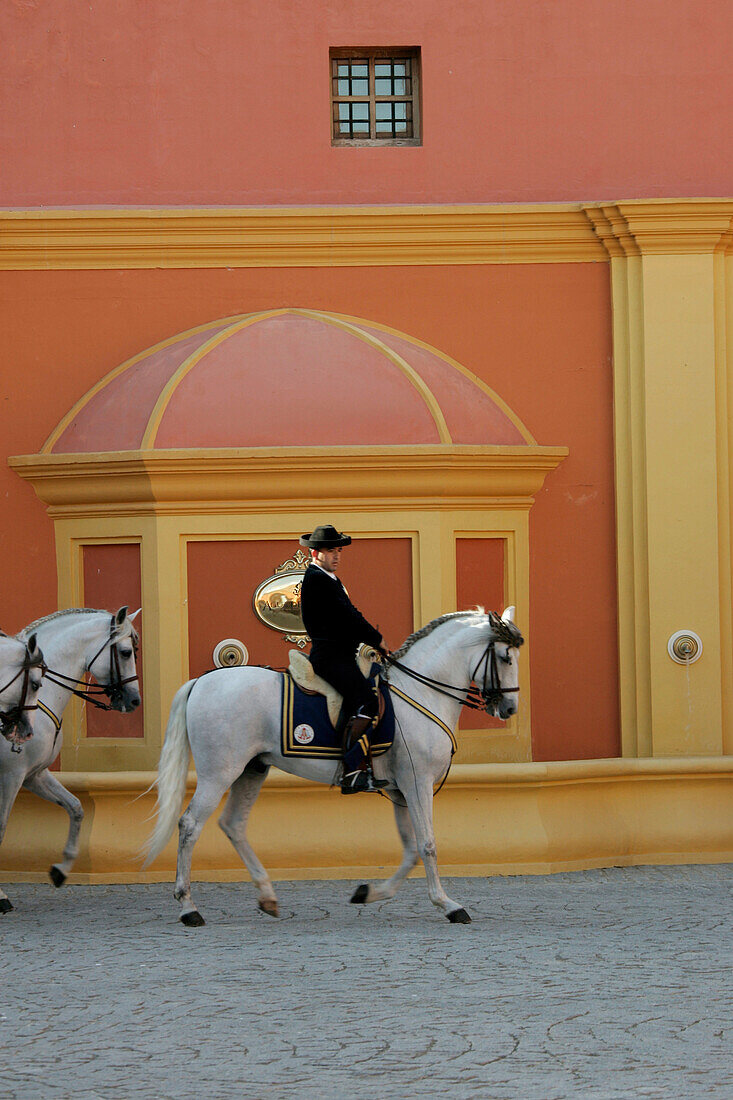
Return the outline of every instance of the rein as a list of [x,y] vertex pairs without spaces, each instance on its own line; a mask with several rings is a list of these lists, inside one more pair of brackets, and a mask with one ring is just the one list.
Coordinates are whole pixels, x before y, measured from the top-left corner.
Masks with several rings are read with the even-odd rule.
[[[51,683],[67,690],[72,694],[100,709],[107,711],[115,709],[114,702],[119,695],[123,686],[138,679],[137,675],[123,678],[121,672],[117,641],[114,640],[115,632],[115,615],[111,616],[109,636],[86,666],[86,671],[91,672],[91,667],[109,643],[110,649],[110,678],[107,685],[90,684],[82,680],[67,676],[55,670],[46,668],[45,677]],[[94,696],[106,695],[112,701],[107,704]],[[132,644],[136,652],[137,648],[133,635]],[[84,685],[82,691],[78,687],[69,685]]]
[[[388,665],[396,668],[425,686],[474,710],[483,710],[498,702],[503,694],[519,692],[519,688],[503,688],[499,678],[495,648],[496,639],[492,639],[487,645],[475,667],[468,688],[464,688],[434,679],[406,666],[391,656],[385,658]],[[475,684],[479,670],[483,665],[483,686],[478,688]]]

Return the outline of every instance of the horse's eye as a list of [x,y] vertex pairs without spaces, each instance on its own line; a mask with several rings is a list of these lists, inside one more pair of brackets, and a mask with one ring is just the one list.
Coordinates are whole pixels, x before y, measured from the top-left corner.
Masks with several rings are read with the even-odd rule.
[[123,659],[129,659],[132,655],[132,649],[121,649],[120,654]]
[[512,659],[509,653],[505,653],[501,658],[502,662],[508,665],[511,665]]
[[31,686],[33,691],[38,692],[42,685],[42,679],[31,679]]

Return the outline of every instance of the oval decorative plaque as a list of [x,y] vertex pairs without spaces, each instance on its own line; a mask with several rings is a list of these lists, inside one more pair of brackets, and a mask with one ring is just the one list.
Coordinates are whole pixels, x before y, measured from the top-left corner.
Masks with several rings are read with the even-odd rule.
[[286,641],[294,642],[299,648],[304,648],[310,639],[304,629],[300,608],[300,591],[304,572],[309,560],[299,549],[294,556],[276,568],[273,575],[260,583],[253,596],[253,609],[255,614],[266,626],[283,634]]

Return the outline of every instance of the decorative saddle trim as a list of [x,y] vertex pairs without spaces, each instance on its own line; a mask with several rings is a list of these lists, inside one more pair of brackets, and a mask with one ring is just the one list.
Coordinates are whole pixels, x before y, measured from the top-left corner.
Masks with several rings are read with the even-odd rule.
[[[283,756],[297,756],[303,758],[322,758],[340,760],[342,756],[342,734],[338,733],[329,720],[324,695],[301,690],[286,672],[282,678],[281,751]],[[385,707],[384,717],[377,728],[362,738],[365,752],[370,743],[372,755],[380,755],[391,748],[394,735],[394,716],[390,698],[385,698],[386,688],[383,682],[380,695]]]
[[392,684],[389,684],[389,690],[414,708],[429,718],[443,730],[449,738],[451,742],[453,755],[457,750],[457,742],[453,732],[443,721],[424,706],[413,699]]

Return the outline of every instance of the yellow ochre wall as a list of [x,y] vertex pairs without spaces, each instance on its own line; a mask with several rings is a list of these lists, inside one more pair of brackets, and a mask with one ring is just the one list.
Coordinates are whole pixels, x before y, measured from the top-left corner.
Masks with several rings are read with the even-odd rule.
[[[312,234],[313,213],[304,212],[301,234],[296,211],[277,227],[277,244],[291,240],[288,262],[339,262],[375,263],[480,263],[587,261],[610,263],[613,313],[619,644],[622,760],[547,764],[462,764],[453,771],[437,823],[448,839],[442,865],[476,873],[633,863],[724,859],[733,855],[730,788],[733,769],[731,582],[731,434],[733,411],[733,200],[667,200],[570,205],[562,212],[520,207],[470,214],[483,226],[480,247],[468,249],[465,237],[443,220],[430,236],[427,225],[390,211],[368,222],[347,223],[343,210],[335,215],[328,253]],[[13,214],[15,263],[27,267],[83,265],[86,246],[97,267],[160,263],[155,247],[144,255],[124,232],[125,219],[140,215],[116,212],[104,234],[87,219],[88,245],[73,233],[77,214],[56,217],[53,236]],[[67,782],[95,808],[81,873],[91,881],[136,878],[111,843],[123,811],[132,836],[140,833],[144,804],[130,801],[152,778],[147,770],[111,776],[66,773]],[[269,837],[276,864],[284,874],[345,873],[341,854],[301,846],[288,863],[289,826],[273,812]],[[280,807],[286,794],[290,814],[343,814],[332,793],[276,778],[265,793],[263,806]],[[40,872],[42,856],[29,838],[28,802],[22,797],[0,863],[12,878]],[[168,240],[167,264],[195,265],[202,229],[215,214],[194,211],[181,216]],[[703,639],[703,657],[688,669],[673,663],[666,652],[668,635],[687,627]],[[246,233],[224,227],[216,238],[216,263],[253,263]],[[219,878],[244,875],[234,856],[218,855],[218,840],[202,850],[201,866]],[[147,214],[146,243],[166,227],[167,215]],[[352,820],[369,821],[383,810],[363,802]],[[359,869],[371,868],[380,857],[357,847]],[[558,641],[571,653],[584,639],[564,638],[558,622]],[[260,234],[255,263],[269,262]],[[147,703],[164,713],[167,700],[148,697]],[[33,805],[34,821],[55,811]],[[63,249],[64,231],[79,248]],[[163,856],[161,875],[171,871]]]

